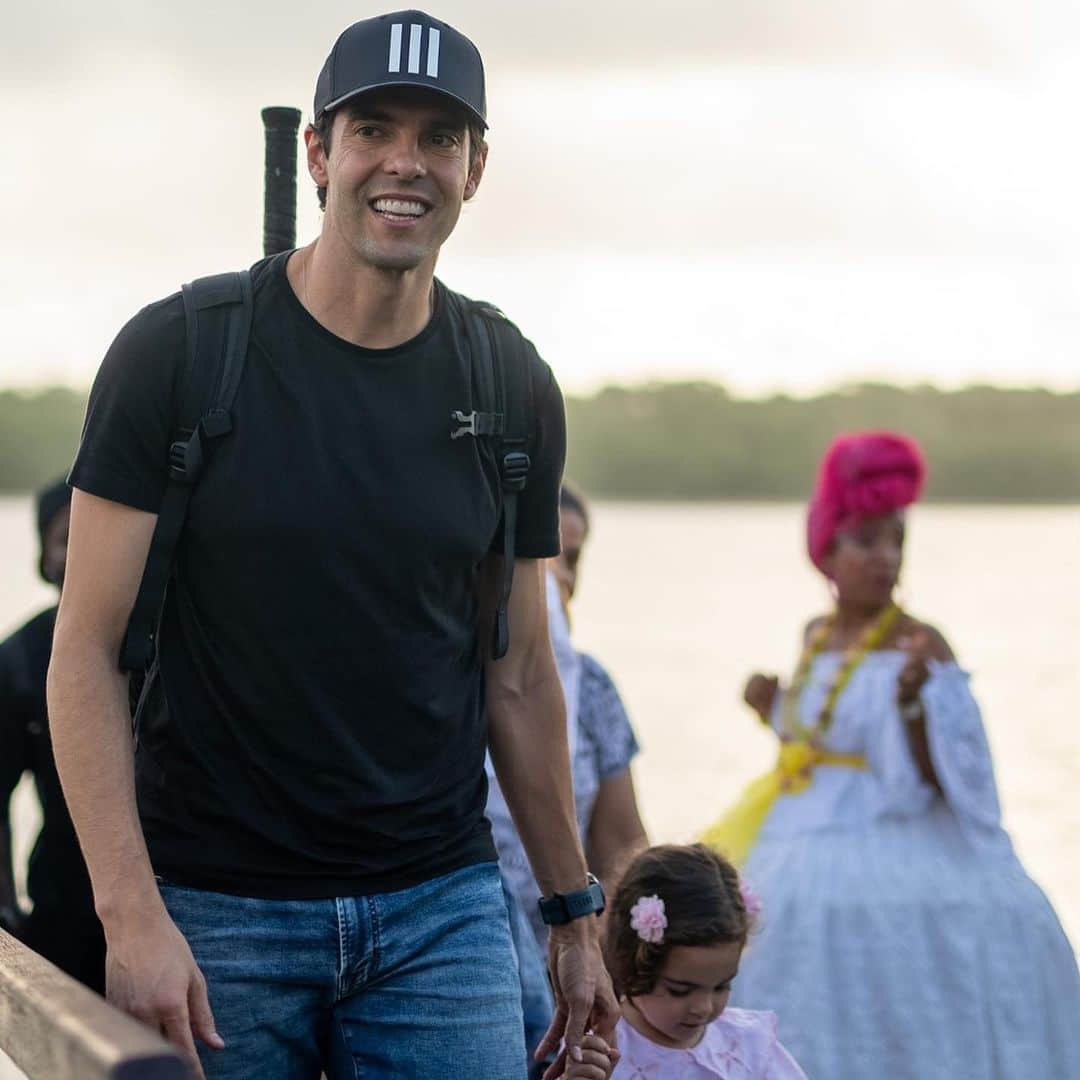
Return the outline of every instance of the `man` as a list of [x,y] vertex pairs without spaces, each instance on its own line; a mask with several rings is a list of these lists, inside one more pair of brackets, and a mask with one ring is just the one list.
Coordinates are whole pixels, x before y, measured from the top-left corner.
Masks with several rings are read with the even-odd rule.
[[[104,938],[94,911],[89,880],[62,793],[49,738],[45,694],[46,678],[57,608],[51,607],[36,616],[0,644],[0,923],[57,966],[99,992],[104,992]],[[34,907],[25,919],[17,906],[11,855],[9,808],[12,795],[23,774],[32,774],[42,811],[42,825],[28,863],[27,890]],[[62,482],[49,485],[37,494],[36,512],[41,551],[38,570],[45,581],[60,588],[63,582],[69,524],[70,489]]]
[[[508,655],[491,661],[485,629],[498,575],[499,469],[475,439],[450,439],[450,413],[474,406],[459,302],[433,276],[440,249],[481,180],[486,162],[483,71],[477,48],[454,28],[410,10],[357,23],[339,37],[317,82],[313,124],[305,133],[308,168],[326,208],[320,237],[307,247],[255,265],[252,342],[233,410],[234,431],[215,452],[194,495],[158,632],[158,665],[143,696],[132,754],[125,684],[116,660],[160,504],[185,337],[182,304],[176,295],[142,310],[120,333],[98,374],[75,467],[68,582],[58,620],[49,696],[58,761],[106,932],[108,997],[162,1031],[209,1077],[519,1077],[525,1069],[516,973],[485,805],[484,752],[487,743],[547,897],[590,896],[573,813],[562,699],[546,629],[541,559],[558,551],[557,503],[565,440],[561,396],[548,367],[532,354],[532,466],[519,508]],[[601,961],[594,917],[553,926],[549,961],[561,1008],[550,1032],[576,1057],[586,1027],[610,1036],[618,1011]]]

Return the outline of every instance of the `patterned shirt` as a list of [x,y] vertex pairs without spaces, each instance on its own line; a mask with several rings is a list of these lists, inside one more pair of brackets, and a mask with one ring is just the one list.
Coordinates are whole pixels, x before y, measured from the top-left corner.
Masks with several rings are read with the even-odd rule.
[[[624,705],[611,677],[599,662],[589,655],[580,653],[581,663],[576,742],[572,764],[572,777],[579,830],[584,842],[600,786],[606,780],[627,769],[640,749]],[[502,797],[489,799],[487,809],[503,875],[530,921],[542,949],[546,950],[547,930],[540,918],[536,903],[540,894],[523,847]]]

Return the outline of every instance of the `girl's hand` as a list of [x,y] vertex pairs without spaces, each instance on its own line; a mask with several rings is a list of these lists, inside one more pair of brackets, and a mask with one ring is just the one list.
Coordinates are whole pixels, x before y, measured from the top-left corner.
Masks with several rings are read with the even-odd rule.
[[779,690],[779,682],[778,677],[755,673],[747,682],[744,692],[744,701],[757,713],[764,723],[768,723],[776,696]]
[[618,1059],[618,1052],[598,1036],[590,1034],[584,1037],[581,1046],[581,1061],[567,1058],[565,1071],[562,1075],[565,1080],[608,1080]]
[[907,659],[898,676],[897,685],[897,699],[900,704],[910,703],[916,700],[929,676],[929,659],[934,655],[934,647],[931,635],[925,627],[916,626],[911,633],[897,641],[897,646],[907,654]]

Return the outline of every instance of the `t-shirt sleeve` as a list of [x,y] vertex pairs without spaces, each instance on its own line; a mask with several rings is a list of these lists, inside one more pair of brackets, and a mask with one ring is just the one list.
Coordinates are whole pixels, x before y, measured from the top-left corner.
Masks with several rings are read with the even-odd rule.
[[[518,515],[515,539],[515,552],[518,557],[535,559],[557,556],[560,550],[559,519],[559,496],[566,454],[566,424],[562,393],[549,366],[541,360],[530,343],[528,347],[532,355],[531,369],[533,410],[533,437],[529,452],[531,460],[526,486],[518,500]],[[500,550],[502,532],[500,528],[493,550]]]
[[579,724],[596,748],[598,777],[602,781],[627,770],[640,748],[624,704],[611,676],[597,660],[584,653],[579,703]]
[[185,336],[182,298],[178,294],[144,308],[124,326],[107,352],[91,390],[80,444],[68,483],[82,491],[152,513],[158,512],[167,480],[168,448],[173,436],[175,384],[183,367]]

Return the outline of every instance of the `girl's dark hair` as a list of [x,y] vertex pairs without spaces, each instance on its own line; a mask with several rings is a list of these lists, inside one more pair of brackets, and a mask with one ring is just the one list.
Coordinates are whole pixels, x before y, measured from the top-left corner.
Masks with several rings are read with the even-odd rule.
[[[646,849],[629,864],[617,888],[609,911],[606,935],[606,961],[617,995],[629,997],[651,993],[672,946],[699,946],[746,942],[750,923],[740,890],[738,873],[726,859],[702,843],[688,846],[662,845]],[[661,944],[645,942],[631,926],[631,908],[642,898],[656,895],[664,902],[667,924]]]
[[580,515],[588,532],[590,525],[588,505],[582,493],[575,488],[564,483],[560,490],[559,503],[561,509],[570,511]]

